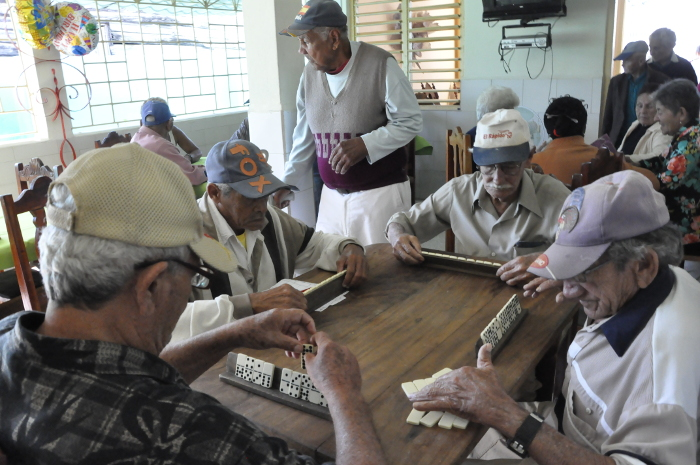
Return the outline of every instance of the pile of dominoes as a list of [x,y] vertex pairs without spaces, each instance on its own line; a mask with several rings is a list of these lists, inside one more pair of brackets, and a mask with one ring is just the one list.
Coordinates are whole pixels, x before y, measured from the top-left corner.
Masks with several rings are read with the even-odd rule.
[[503,338],[507,331],[522,312],[522,309],[519,301],[517,295],[513,295],[506,305],[501,309],[497,315],[481,333],[481,340],[484,344],[491,343],[493,347],[496,347]]
[[[424,412],[413,409],[406,420],[407,424],[416,425],[420,425],[428,427],[432,427],[437,424],[439,428],[449,429],[456,428],[461,429],[465,429],[469,422],[449,412],[434,411],[428,412]],[[450,368],[444,368],[429,378],[416,380],[409,382],[402,383],[401,386],[407,396],[420,390],[424,387],[434,382],[440,377],[452,371]]]
[[437,257],[466,262],[468,263],[485,265],[497,267],[501,268],[502,264],[500,263],[487,261],[483,260],[475,259],[464,257],[454,255],[423,251],[422,254],[428,257]]
[[260,385],[267,388],[271,388],[273,380],[275,368],[274,364],[270,363],[239,353],[237,357],[235,375],[242,378],[247,381]]
[[279,391],[292,397],[301,399],[323,407],[328,407],[326,399],[316,388],[307,374],[300,373],[283,367]]

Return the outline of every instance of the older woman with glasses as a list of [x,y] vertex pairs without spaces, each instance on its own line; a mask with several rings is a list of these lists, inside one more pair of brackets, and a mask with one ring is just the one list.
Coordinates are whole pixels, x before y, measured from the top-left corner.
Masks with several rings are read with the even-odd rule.
[[541,277],[526,285],[527,294],[536,294],[548,288],[561,287],[557,300],[569,299],[579,301],[588,319],[568,349],[568,367],[557,409],[549,402],[534,406],[516,403],[502,388],[490,358],[490,343],[481,348],[476,367],[464,367],[439,378],[433,385],[409,396],[415,409],[449,411],[491,428],[466,463],[483,463],[472,459],[517,459],[530,455],[526,461],[482,462],[572,465],[585,464],[631,465],[644,463],[667,464],[695,464],[698,439],[697,418],[700,383],[700,339],[696,335],[700,320],[697,304],[700,299],[700,284],[677,265],[682,257],[681,235],[671,222],[663,194],[655,192],[650,181],[635,171],[621,171],[573,192],[566,202],[559,218],[557,240],[532,265],[528,271]]

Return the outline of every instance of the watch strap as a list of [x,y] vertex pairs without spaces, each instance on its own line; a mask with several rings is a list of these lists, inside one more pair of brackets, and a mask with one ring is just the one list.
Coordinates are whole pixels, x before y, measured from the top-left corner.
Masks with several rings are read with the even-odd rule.
[[509,449],[510,449],[519,456],[524,458],[528,456],[527,450],[536,436],[544,421],[544,418],[534,412],[529,414],[516,432],[514,437],[506,443]]

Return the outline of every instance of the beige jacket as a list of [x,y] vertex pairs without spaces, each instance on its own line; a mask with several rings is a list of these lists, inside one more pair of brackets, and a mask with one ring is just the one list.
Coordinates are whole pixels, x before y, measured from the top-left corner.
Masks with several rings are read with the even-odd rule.
[[[665,135],[661,132],[660,124],[656,122],[649,127],[636,146],[632,154],[627,154],[632,162],[638,162],[642,160],[652,158],[661,155],[671,142],[673,136]],[[619,150],[621,150],[627,137],[640,125],[639,121],[634,121],[628,130],[620,145]]]

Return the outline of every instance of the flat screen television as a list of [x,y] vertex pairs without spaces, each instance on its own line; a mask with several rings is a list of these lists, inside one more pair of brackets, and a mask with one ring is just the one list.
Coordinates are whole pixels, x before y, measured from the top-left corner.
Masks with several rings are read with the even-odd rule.
[[482,0],[484,9],[482,19],[485,22],[499,20],[521,20],[528,21],[546,17],[566,16],[566,11],[565,0]]

